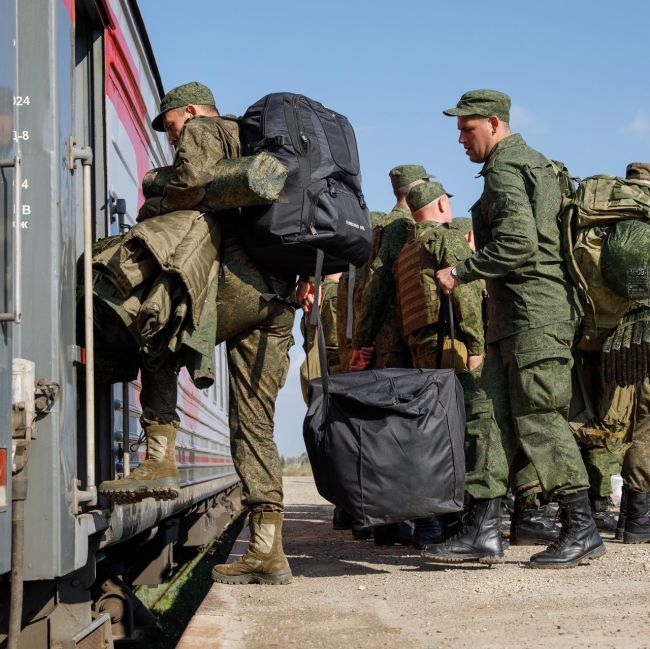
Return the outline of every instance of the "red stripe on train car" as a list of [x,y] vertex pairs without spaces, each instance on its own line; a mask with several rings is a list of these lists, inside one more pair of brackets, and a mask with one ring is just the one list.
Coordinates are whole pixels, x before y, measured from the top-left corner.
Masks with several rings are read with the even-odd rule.
[[138,195],[138,208],[144,200],[140,183],[149,166],[148,151],[150,147],[150,140],[146,125],[148,118],[146,107],[140,88],[140,78],[138,70],[123,33],[110,7],[104,2],[112,24],[105,27],[105,44],[106,74],[105,82],[106,94],[113,104],[133,146],[136,158],[137,176],[139,182]]
[[[198,466],[216,464],[224,464],[233,465],[233,460],[229,457],[197,456],[195,455],[191,462],[184,458],[184,450],[177,450],[176,457],[176,461],[180,463],[190,464],[194,464]],[[139,452],[137,455],[141,463],[146,459],[146,452]]]
[[68,12],[70,16],[71,21],[74,23],[76,19],[75,6],[75,0],[63,0],[63,3]]

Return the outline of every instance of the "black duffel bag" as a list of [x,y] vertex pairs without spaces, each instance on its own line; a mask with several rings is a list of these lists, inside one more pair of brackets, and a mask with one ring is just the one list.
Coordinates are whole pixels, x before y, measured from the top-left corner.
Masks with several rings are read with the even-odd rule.
[[378,525],[462,510],[463,505],[465,464],[464,455],[465,414],[462,389],[453,370],[384,369],[340,374],[311,381],[309,385],[309,406],[304,425],[304,438],[318,491],[325,499],[342,508],[365,526]]

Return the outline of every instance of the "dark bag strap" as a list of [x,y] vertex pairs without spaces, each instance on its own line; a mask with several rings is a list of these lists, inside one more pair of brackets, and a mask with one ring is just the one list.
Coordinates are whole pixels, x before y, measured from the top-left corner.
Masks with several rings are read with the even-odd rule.
[[451,293],[447,295],[448,300],[447,304],[448,310],[448,319],[450,331],[450,335],[452,351],[452,369],[456,372],[456,361],[455,338],[455,325],[452,298]]
[[456,370],[455,337],[455,326],[453,310],[453,306],[451,294],[447,294],[447,300],[444,302],[444,295],[442,289],[438,289],[440,304],[440,315],[438,323],[438,332],[436,352],[436,365],[439,370],[442,364],[443,351],[445,335],[445,326],[449,324],[449,329],[452,349],[453,369]]
[[325,420],[329,399],[329,380],[325,338],[323,330],[320,309],[320,290],[324,258],[324,252],[318,248],[317,253],[314,286],[314,304],[310,318],[310,324],[317,326],[318,346],[318,354],[324,398],[323,421]]
[[346,330],[345,335],[348,340],[352,339],[354,311],[354,291],[356,279],[356,268],[353,264],[349,264],[348,277],[348,290],[347,309]]

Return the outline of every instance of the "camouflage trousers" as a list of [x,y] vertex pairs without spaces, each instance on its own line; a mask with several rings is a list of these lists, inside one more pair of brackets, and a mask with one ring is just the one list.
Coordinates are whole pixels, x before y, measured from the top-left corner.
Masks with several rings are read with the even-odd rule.
[[397,305],[394,299],[386,308],[381,327],[380,327],[375,340],[375,358],[374,367],[378,369],[389,368],[409,368],[413,366],[410,351],[406,342],[403,338],[400,331],[397,318]]
[[140,402],[142,410],[141,423],[143,427],[158,424],[173,424],[177,426],[179,422],[177,410],[178,378],[178,372],[176,368],[176,361],[174,356],[170,356],[161,367],[154,371],[150,371],[141,368],[141,383]]
[[646,379],[636,390],[634,425],[627,440],[630,445],[624,456],[622,474],[625,486],[629,489],[640,492],[650,492],[650,377]]
[[[611,477],[620,473],[626,446],[621,439],[603,439],[587,442],[578,442],[578,447],[587,473],[589,484],[589,492],[592,497],[604,498],[612,494]],[[514,495],[526,501],[531,508],[540,506],[541,485],[534,467],[528,460],[524,453],[519,448],[511,466],[511,487]]]
[[293,289],[293,278],[289,279],[261,270],[245,253],[237,237],[230,236],[223,241],[221,249],[222,264],[217,301],[217,343],[226,342],[230,380],[229,421],[233,461],[243,486],[243,504],[254,510],[283,511],[282,475],[280,461],[274,438],[274,417],[276,398],[285,381],[289,365],[289,350],[293,343],[292,330],[294,318],[294,309],[285,298]]
[[525,471],[537,478],[547,500],[587,489],[589,484],[585,467],[567,421],[571,390],[572,344],[575,324],[567,322],[521,332],[489,345],[480,381],[466,405],[468,420],[466,445],[470,451],[467,458],[466,491],[475,498],[492,498],[506,493],[511,465],[514,472]]
[[625,447],[622,439],[602,440],[585,443],[578,443],[589,479],[589,492],[592,496],[602,498],[609,496],[612,492],[611,483],[611,477],[620,473],[623,461]]

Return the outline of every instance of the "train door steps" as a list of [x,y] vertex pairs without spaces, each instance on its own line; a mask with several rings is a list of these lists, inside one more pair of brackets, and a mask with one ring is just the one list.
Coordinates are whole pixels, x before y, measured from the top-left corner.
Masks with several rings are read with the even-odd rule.
[[[285,504],[284,544],[294,577],[291,585],[275,586],[213,584],[182,637],[176,649],[523,649],[575,649],[579,647],[648,647],[650,598],[650,544],[625,545],[604,534],[608,554],[589,564],[572,570],[531,570],[526,567],[529,556],[542,548],[520,545],[506,550],[505,563],[491,568],[470,563],[451,566],[422,563],[418,551],[406,546],[376,546],[372,540],[354,540],[350,530],[332,530],[332,505],[320,498],[310,477],[284,477]],[[230,561],[245,552],[247,538],[241,534],[231,554]]]

